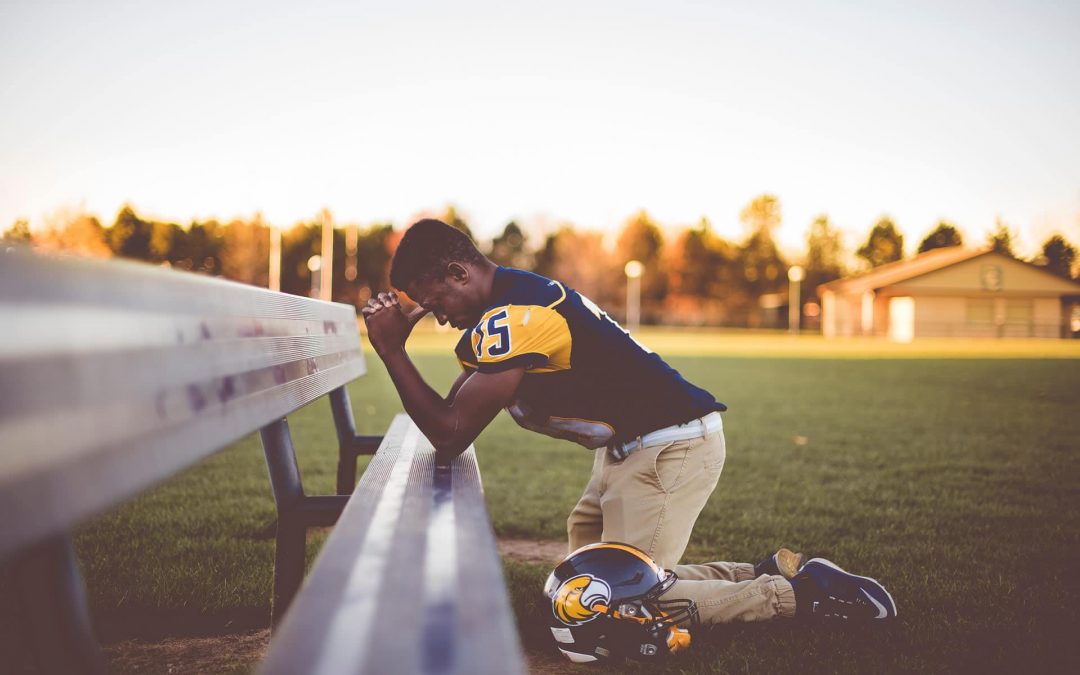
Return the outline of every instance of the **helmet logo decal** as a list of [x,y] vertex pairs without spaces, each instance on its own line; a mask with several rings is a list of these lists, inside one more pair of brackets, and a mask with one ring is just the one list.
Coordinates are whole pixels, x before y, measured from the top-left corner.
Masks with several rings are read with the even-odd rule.
[[564,581],[553,597],[553,610],[557,618],[566,625],[579,625],[594,619],[601,613],[606,611],[610,605],[611,591],[607,583],[588,574],[582,574]]

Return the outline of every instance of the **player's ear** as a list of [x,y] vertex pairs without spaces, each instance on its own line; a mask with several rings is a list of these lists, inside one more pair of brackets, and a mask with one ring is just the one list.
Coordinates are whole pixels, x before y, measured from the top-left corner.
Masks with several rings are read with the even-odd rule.
[[448,280],[450,280],[459,284],[463,284],[467,282],[470,276],[469,269],[464,265],[457,261],[448,263],[446,270]]

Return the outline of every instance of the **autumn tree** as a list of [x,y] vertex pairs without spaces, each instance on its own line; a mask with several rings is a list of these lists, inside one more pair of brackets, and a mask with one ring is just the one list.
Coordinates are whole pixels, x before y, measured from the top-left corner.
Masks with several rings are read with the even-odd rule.
[[1007,256],[1015,258],[1016,256],[1012,249],[1013,245],[1014,235],[1002,219],[997,218],[995,230],[988,235],[987,244],[993,251]]
[[842,233],[834,227],[826,214],[821,214],[811,223],[807,238],[807,251],[804,266],[806,275],[802,287],[802,297],[806,299],[815,295],[817,286],[839,278],[845,274],[844,251]]
[[750,232],[747,238],[740,247],[739,259],[742,264],[744,280],[751,295],[756,297],[764,293],[777,292],[786,283],[784,273],[787,267],[774,241],[774,232],[782,220],[779,200],[772,194],[763,194],[753,199],[741,212],[740,219]]
[[[543,247],[537,252],[535,269],[537,273],[560,281],[578,290],[602,306],[608,306],[623,296],[621,285],[616,289],[612,282],[616,272],[610,256],[603,243],[603,236],[598,232],[580,231],[567,224],[548,236]],[[622,274],[620,266],[617,274]]]
[[95,216],[84,213],[64,213],[47,221],[46,226],[33,235],[33,245],[36,250],[62,252],[87,257],[112,257],[112,252],[106,240],[107,236],[106,231]]
[[934,249],[959,246],[963,245],[962,235],[952,223],[943,220],[938,223],[935,229],[928,234],[919,245],[918,249],[918,253],[922,253]]
[[26,245],[30,244],[32,237],[28,221],[24,219],[18,219],[5,231],[0,239],[0,243],[7,244],[21,244]]
[[222,271],[222,256],[225,245],[225,229],[214,219],[202,222],[192,221],[182,237],[174,240],[174,247],[171,255],[174,267],[185,270],[211,275],[220,275]]
[[669,273],[669,289],[674,293],[680,295],[703,297],[708,295],[711,279],[715,268],[713,250],[711,245],[711,226],[703,217],[696,227],[688,228],[676,239],[668,267]]
[[731,284],[735,276],[732,269],[736,256],[735,247],[715,233],[710,222],[704,216],[696,225],[685,230],[675,240],[666,266],[669,270],[669,289],[674,293],[705,298],[712,297],[718,298],[731,291]]
[[531,255],[526,247],[527,237],[515,221],[510,221],[505,227],[502,233],[493,239],[491,246],[487,253],[487,257],[497,264],[522,269],[527,269],[532,265]]
[[741,278],[741,272],[736,265],[737,250],[734,245],[714,233],[711,223],[703,217],[696,225],[681,232],[671,246],[664,264],[668,271],[669,291],[665,304],[665,319],[687,324],[724,323],[728,317],[727,309],[743,291],[736,279]]
[[754,198],[740,211],[740,221],[753,231],[765,231],[771,234],[782,222],[781,206],[778,198],[771,194],[763,194]]
[[321,250],[322,227],[320,222],[300,222],[282,233],[281,291],[297,295],[306,296],[310,294],[312,273],[307,266],[311,256],[319,254]]
[[893,221],[887,216],[883,216],[873,227],[865,244],[857,250],[857,255],[862,258],[873,268],[892,262],[898,261],[903,258],[903,235],[899,233]]
[[1072,269],[1077,257],[1077,250],[1059,234],[1055,234],[1044,242],[1041,248],[1041,252],[1034,262],[1051,272],[1066,279],[1073,279]]
[[168,262],[171,266],[176,258],[176,252],[186,234],[178,224],[166,222],[150,221],[149,257],[148,261],[156,263]]
[[393,225],[389,223],[376,223],[360,231],[358,235],[357,246],[357,282],[361,288],[366,287],[369,294],[390,290],[389,275],[390,263],[392,259],[391,241],[394,235]]
[[251,222],[234,220],[225,227],[223,244],[221,252],[221,275],[233,280],[264,287],[268,285],[269,267],[269,227],[263,223],[261,215],[257,214]]
[[151,240],[153,227],[151,223],[140,218],[130,205],[124,205],[118,213],[115,220],[108,233],[108,243],[114,254],[121,257],[143,260],[151,260]]
[[667,293],[667,275],[662,264],[664,241],[663,236],[658,226],[645,211],[641,210],[626,222],[617,239],[615,262],[616,286],[625,285],[624,265],[631,260],[636,260],[643,264],[644,270],[641,279],[642,316],[656,315],[659,309],[658,304]]
[[462,216],[458,211],[454,205],[448,205],[441,218],[444,222],[453,227],[460,230],[469,236],[475,242],[475,238],[469,226]]

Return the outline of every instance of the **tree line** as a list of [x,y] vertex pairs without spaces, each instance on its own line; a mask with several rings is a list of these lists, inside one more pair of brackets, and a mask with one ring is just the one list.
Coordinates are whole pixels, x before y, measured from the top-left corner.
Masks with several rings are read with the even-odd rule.
[[[763,194],[751,200],[739,214],[747,235],[737,242],[721,237],[706,218],[669,236],[645,210],[628,218],[610,247],[602,233],[564,225],[535,241],[514,221],[507,223],[499,235],[478,247],[496,263],[526,269],[561,280],[618,314],[625,310],[625,264],[632,259],[642,262],[645,270],[641,280],[641,313],[644,322],[691,325],[765,326],[780,323],[780,307],[787,304],[788,268],[796,263],[805,269],[800,299],[812,320],[817,285],[904,258],[904,237],[887,215],[873,225],[864,243],[854,251],[857,264],[851,265],[841,234],[826,214],[818,215],[809,226],[802,255],[791,259],[781,253],[773,236],[782,219],[780,202],[775,195]],[[95,216],[83,213],[56,218],[44,228],[31,230],[26,221],[18,221],[1,235],[4,245],[25,244],[37,250],[100,257],[124,257],[262,286],[268,286],[271,229],[261,218],[195,221],[186,226],[143,218],[128,204],[120,209],[113,223],[104,227]],[[389,264],[403,231],[386,222],[334,228],[333,299],[359,305],[377,292],[389,289]],[[310,294],[312,275],[307,261],[320,252],[322,224],[318,218],[296,224],[281,233],[281,291],[301,295]],[[1046,240],[1031,262],[1065,278],[1076,278],[1077,250],[1059,234]],[[942,221],[919,243],[918,252],[965,244],[956,224]],[[1012,231],[1001,221],[983,244],[1014,258]],[[467,221],[451,206],[438,216],[475,238]]]

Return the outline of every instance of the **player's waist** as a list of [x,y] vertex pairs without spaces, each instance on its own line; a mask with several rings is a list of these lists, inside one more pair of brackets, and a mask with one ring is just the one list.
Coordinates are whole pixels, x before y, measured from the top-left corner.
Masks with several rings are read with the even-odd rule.
[[623,443],[613,443],[608,446],[608,453],[613,459],[622,460],[641,448],[703,437],[723,430],[722,418],[719,412],[713,412],[682,424],[673,425],[653,431]]

